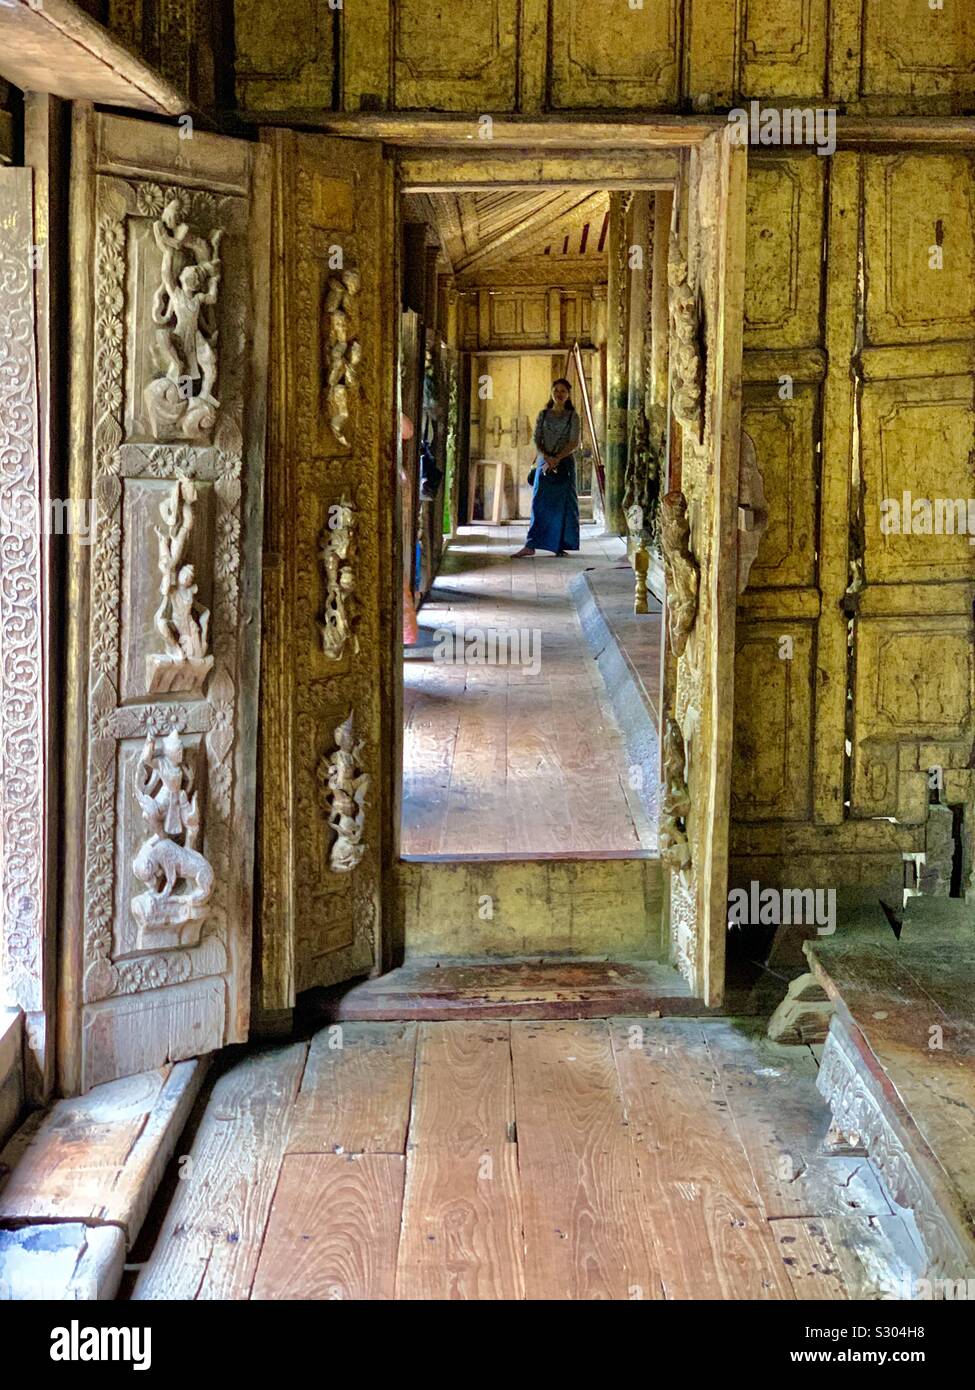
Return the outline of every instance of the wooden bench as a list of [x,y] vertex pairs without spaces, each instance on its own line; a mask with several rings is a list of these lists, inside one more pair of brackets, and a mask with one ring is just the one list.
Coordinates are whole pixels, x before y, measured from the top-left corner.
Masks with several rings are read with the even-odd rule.
[[833,1112],[832,1140],[836,1145],[866,1150],[897,1203],[913,1211],[928,1263],[925,1278],[956,1281],[975,1278],[975,930],[925,927],[915,923],[897,940],[892,932],[849,933],[805,943],[813,973],[836,1005],[821,1062],[817,1086]]

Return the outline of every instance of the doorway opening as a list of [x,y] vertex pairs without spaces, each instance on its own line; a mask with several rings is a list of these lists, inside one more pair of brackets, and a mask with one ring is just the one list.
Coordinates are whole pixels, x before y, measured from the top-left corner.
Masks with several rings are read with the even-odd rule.
[[[655,859],[657,850],[663,579],[657,515],[667,476],[667,247],[673,198],[669,191],[544,186],[404,194],[400,374],[404,621],[401,853],[405,860]],[[545,469],[544,413],[559,379],[567,380],[571,476]],[[553,492],[555,521],[543,514]],[[574,494],[563,507],[562,487]]]

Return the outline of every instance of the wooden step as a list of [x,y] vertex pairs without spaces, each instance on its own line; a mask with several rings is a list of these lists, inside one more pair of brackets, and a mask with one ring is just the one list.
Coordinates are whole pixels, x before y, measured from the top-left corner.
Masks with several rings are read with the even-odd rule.
[[407,957],[518,957],[542,953],[586,957],[608,955],[653,961],[664,957],[667,945],[662,932],[662,870],[659,858],[622,853],[602,856],[548,855],[534,857],[428,856],[405,859],[396,868],[403,918],[401,926]]
[[442,958],[417,958],[376,979],[324,991],[311,991],[301,999],[307,1021],[375,1020],[526,1019],[546,1020],[607,1018],[623,1014],[643,1016],[704,1016],[710,1012],[690,991],[674,969],[658,962],[553,960],[461,961]]

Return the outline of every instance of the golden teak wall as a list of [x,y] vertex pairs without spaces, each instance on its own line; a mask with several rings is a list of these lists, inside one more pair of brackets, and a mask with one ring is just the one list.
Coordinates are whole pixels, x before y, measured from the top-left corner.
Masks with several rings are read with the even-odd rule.
[[[334,10],[323,0],[280,0],[268,24],[266,0],[235,0],[237,89],[240,108],[255,113],[329,107],[333,96],[345,110],[433,110],[466,112],[723,109],[740,99],[802,98],[842,103],[848,112],[949,114],[970,108],[975,94],[975,9],[968,0],[942,0],[939,9],[926,0],[642,0],[483,0],[475,6],[468,0],[345,0]],[[151,0],[125,0],[128,8]]]
[[[738,614],[732,877],[886,887],[893,902],[903,878],[902,857],[929,844],[929,780],[939,781],[942,805],[966,806],[970,874],[973,807],[972,610],[975,552],[964,536],[901,537],[881,533],[879,503],[885,497],[970,497],[975,337],[972,160],[945,130],[945,143],[837,155],[751,150],[745,340],[745,426],[755,440],[769,504],[769,526]],[[261,123],[318,122],[329,109],[518,113],[717,112],[750,101],[836,105],[846,115],[944,117],[975,110],[975,4],[970,0],[649,0],[450,0],[343,0],[340,11],[319,0],[279,0],[269,25],[264,0],[235,0],[235,99],[242,118]],[[162,0],[111,0],[112,15],[150,19]],[[942,251],[940,270],[930,263],[934,246]]]
[[966,535],[884,535],[881,520],[883,499],[968,499],[973,493],[975,318],[974,161],[962,152],[905,150],[879,154],[752,156],[749,183],[749,263],[746,290],[744,427],[755,441],[769,506],[769,526],[738,612],[732,870],[736,879],[889,887],[892,903],[903,878],[902,854],[929,850],[929,794],[936,788],[942,806],[966,806],[969,858],[973,823],[972,607],[975,553]]

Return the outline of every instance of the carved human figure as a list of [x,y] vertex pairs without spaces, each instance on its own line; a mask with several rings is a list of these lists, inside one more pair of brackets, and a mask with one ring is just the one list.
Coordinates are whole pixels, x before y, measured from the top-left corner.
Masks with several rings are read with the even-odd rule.
[[685,873],[691,861],[691,853],[686,831],[686,819],[690,810],[690,800],[686,780],[686,760],[684,740],[679,724],[669,715],[666,722],[663,749],[661,811],[659,836],[661,859],[676,872]]
[[661,544],[665,573],[668,619],[668,634],[672,650],[677,657],[683,654],[697,614],[699,586],[699,568],[690,548],[690,530],[687,512],[687,502],[682,491],[672,491],[663,497],[660,510]]
[[150,654],[147,658],[147,681],[150,693],[180,691],[201,693],[214,659],[207,655],[210,612],[196,602],[197,590],[194,566],[182,563],[193,526],[197,490],[192,479],[180,475],[167,498],[160,504],[160,515],[166,529],[155,528],[159,549],[160,601],[154,615],[154,625],[164,645],[164,654]]
[[[149,833],[133,860],[133,873],[148,889],[132,901],[133,914],[142,932],[137,945],[170,944],[194,944],[206,915],[214,880],[212,867],[198,849],[201,821],[192,768],[186,763],[181,735],[173,727],[159,746],[153,733],[148,733],[136,769],[135,794]],[[182,929],[194,926],[193,941],[187,941]],[[177,892],[178,884],[188,885],[185,891]]]
[[163,378],[150,382],[144,393],[151,426],[157,437],[175,433],[188,438],[199,438],[212,427],[219,402],[215,395],[218,363],[216,347],[218,332],[211,310],[218,300],[222,271],[219,250],[223,232],[215,229],[208,240],[191,234],[187,223],[180,221],[181,203],[174,197],[153,224],[153,236],[161,254],[160,282],[152,299],[151,313],[164,372]]
[[324,312],[326,327],[326,393],[329,424],[336,439],[345,447],[351,447],[345,433],[351,409],[349,391],[358,385],[356,369],[362,357],[361,345],[357,339],[350,337],[352,302],[358,294],[361,283],[359,273],[351,268],[330,277],[325,298]]
[[329,826],[336,834],[330,853],[330,865],[333,872],[348,872],[355,868],[361,860],[365,851],[363,840],[366,803],[371,778],[362,769],[361,759],[363,743],[354,738],[352,712],[345,721],[335,729],[336,748],[322,763],[319,770],[320,779],[324,782],[326,804],[329,812]]
[[677,234],[672,232],[668,265],[669,303],[671,326],[671,360],[673,371],[673,411],[680,424],[696,438],[700,436],[704,398],[704,368],[701,351],[699,314],[696,296],[690,287],[687,262],[682,253]]
[[351,633],[351,603],[355,585],[354,562],[354,535],[355,513],[348,499],[344,498],[330,510],[329,525],[323,532],[320,544],[320,555],[325,585],[325,595],[322,615],[318,622],[323,652],[328,659],[337,660],[341,657]]

